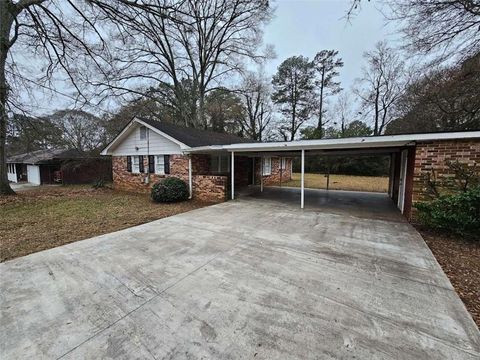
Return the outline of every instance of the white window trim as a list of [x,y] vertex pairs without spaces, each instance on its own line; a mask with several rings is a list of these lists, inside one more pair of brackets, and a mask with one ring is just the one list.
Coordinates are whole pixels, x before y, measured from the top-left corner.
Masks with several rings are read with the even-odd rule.
[[282,170],[286,170],[287,160],[287,158],[283,157],[281,158],[280,159],[280,169]]
[[[140,140],[147,140],[147,139],[148,133],[147,135],[148,130],[146,126],[140,126],[139,131],[139,136]],[[142,138],[142,130],[144,130],[144,135]]]
[[[154,158],[154,164],[155,174],[160,175],[165,175],[165,159],[164,155],[155,155]],[[161,159],[161,163],[162,167],[158,166],[160,164],[159,159]]]
[[140,172],[140,157],[138,156],[132,156],[132,173],[139,174]]
[[[268,176],[272,174],[272,158],[270,157],[264,157],[263,160],[262,175],[264,176]],[[268,167],[267,165],[268,163]]]

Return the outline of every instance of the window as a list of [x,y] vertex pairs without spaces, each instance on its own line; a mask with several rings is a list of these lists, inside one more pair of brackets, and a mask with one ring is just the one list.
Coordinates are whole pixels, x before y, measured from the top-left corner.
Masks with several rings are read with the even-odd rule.
[[287,158],[281,158],[281,170],[285,170],[286,168],[287,162]]
[[140,173],[140,157],[138,156],[133,156],[132,159],[132,173]]
[[212,155],[211,158],[210,168],[212,173],[226,173],[230,171],[230,157],[227,155],[220,155],[218,156]]
[[140,129],[140,140],[146,140],[147,136],[147,128],[145,126],[141,126]]
[[155,174],[164,175],[165,173],[165,166],[164,155],[155,155]]
[[267,175],[271,175],[272,166],[271,157],[265,157],[263,160],[263,170],[262,174],[265,176]]

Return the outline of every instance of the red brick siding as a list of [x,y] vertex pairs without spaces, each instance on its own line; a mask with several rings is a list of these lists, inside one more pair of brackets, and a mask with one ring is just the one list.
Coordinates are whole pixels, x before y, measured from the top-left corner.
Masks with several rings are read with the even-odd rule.
[[222,202],[226,200],[227,195],[228,181],[228,177],[224,176],[208,175],[194,175],[192,179],[193,185],[193,197],[200,200],[210,202]]
[[434,172],[438,179],[455,176],[453,172],[447,165],[448,161],[458,161],[472,166],[477,165],[480,172],[480,140],[476,139],[474,140],[455,140],[441,141],[417,143],[416,150],[414,174],[413,201],[429,200],[427,181],[427,177]]
[[432,176],[432,170],[438,180],[454,176],[453,172],[447,165],[448,161],[457,161],[473,166],[477,163],[477,168],[480,172],[480,139],[469,139],[467,140],[451,140],[439,141],[421,142],[417,143],[416,147],[413,176],[412,204],[431,199],[428,187],[428,175]]
[[[146,193],[150,192],[151,186],[162,179],[171,176],[179,177],[188,183],[188,157],[183,155],[170,155],[170,174],[164,175],[150,174],[150,179],[149,184],[145,184],[145,179],[148,175],[144,173],[138,174],[132,173],[127,171],[127,156],[112,156],[113,181],[115,189],[126,191]],[[218,202],[225,201],[228,184],[228,177],[224,176],[208,175],[210,164],[209,155],[192,155],[192,169],[193,197],[204,201],[213,202]],[[148,170],[148,158],[144,155],[144,168]]]
[[[263,176],[263,184],[267,186],[270,185],[279,185],[284,182],[291,180],[291,165],[292,159],[287,157],[286,162],[286,168],[281,170],[280,167],[281,162],[281,158],[277,157],[272,157],[272,166],[271,175]],[[261,163],[261,158],[255,158],[255,183],[260,185]]]

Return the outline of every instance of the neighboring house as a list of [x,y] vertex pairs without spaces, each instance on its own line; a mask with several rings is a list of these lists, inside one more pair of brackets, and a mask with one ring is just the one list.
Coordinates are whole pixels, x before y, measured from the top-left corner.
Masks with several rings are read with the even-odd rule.
[[[152,185],[163,178],[170,176],[179,177],[189,184],[193,197],[208,201],[222,201],[226,199],[230,184],[231,158],[229,152],[214,148],[219,146],[242,143],[253,143],[251,140],[232,135],[178,126],[170,123],[147,119],[134,118],[106,148],[102,151],[102,155],[111,155],[113,167],[113,182],[115,188],[124,190],[140,192],[148,192]],[[265,185],[273,185],[291,179],[292,158],[273,156],[265,156],[263,160],[262,180]],[[242,186],[260,182],[260,158],[241,156],[236,156],[234,165],[237,170],[235,174],[235,185]],[[192,148],[206,148],[202,153],[188,154]]]
[[7,166],[8,180],[14,183],[23,182],[27,182],[38,185],[59,183],[68,184],[73,184],[90,183],[100,179],[107,181],[111,181],[111,160],[108,158],[87,156],[78,152],[77,150],[55,149],[47,149],[11,156],[7,158]]

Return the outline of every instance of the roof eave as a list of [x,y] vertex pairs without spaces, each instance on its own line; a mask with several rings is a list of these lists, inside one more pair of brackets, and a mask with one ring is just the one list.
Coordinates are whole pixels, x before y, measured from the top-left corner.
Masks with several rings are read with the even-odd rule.
[[191,148],[182,142],[165,133],[161,131],[141,120],[136,117],[134,117],[124,128],[104,149],[100,152],[100,155],[112,155],[111,149],[116,147],[119,142],[123,141],[123,135],[124,137],[135,123],[141,124],[141,125],[146,127],[156,133],[166,138],[180,146],[181,150],[187,150]]

